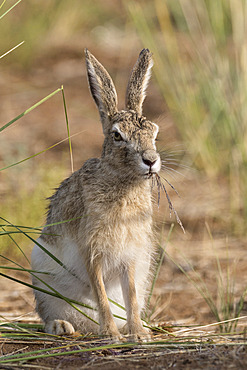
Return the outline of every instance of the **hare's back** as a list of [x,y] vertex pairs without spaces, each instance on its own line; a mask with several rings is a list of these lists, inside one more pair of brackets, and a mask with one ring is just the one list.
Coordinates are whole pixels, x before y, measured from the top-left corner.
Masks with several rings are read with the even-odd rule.
[[84,194],[84,187],[89,183],[94,182],[97,175],[100,160],[96,158],[88,159],[81,168],[73,173],[72,175],[63,181],[57,189],[55,193],[50,197],[50,204],[49,209],[57,210],[61,208],[69,215],[76,213],[79,209],[82,210]]
[[56,192],[49,198],[50,202],[48,207],[47,220],[46,224],[51,226],[47,226],[44,228],[42,238],[47,240],[46,233],[51,235],[56,234],[62,235],[67,234],[71,234],[75,235],[78,230],[81,220],[84,216],[85,210],[85,200],[86,194],[89,184],[93,184],[97,175],[100,159],[92,158],[85,162],[83,166],[78,170],[74,172],[71,176],[64,180],[56,190]]

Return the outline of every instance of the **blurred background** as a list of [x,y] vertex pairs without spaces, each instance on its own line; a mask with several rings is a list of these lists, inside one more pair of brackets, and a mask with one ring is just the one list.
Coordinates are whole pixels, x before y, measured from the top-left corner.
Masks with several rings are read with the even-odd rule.
[[[170,215],[166,197],[163,193],[159,208],[155,206],[155,220],[158,242],[176,262],[189,274],[198,271],[211,292],[216,304],[220,304],[219,281],[223,282],[225,275],[234,286],[231,307],[235,306],[246,287],[242,278],[246,272],[247,176],[247,4],[245,0],[214,1],[206,0],[150,0],[134,1],[110,0],[98,1],[32,0],[14,1],[1,1],[0,16],[0,95],[1,106],[0,115],[1,127],[63,85],[72,141],[74,170],[79,169],[85,160],[93,156],[100,156],[103,137],[97,110],[88,90],[83,49],[87,47],[106,68],[112,77],[118,91],[119,108],[123,108],[125,92],[130,71],[143,47],[152,50],[154,61],[153,73],[144,106],[144,114],[160,126],[158,146],[161,151],[166,169],[162,175],[179,191],[180,197],[165,183],[170,198],[186,230],[185,235],[176,222],[175,215]],[[45,223],[46,200],[63,179],[71,173],[70,155],[62,93],[58,93],[0,132],[0,169],[5,168],[61,142],[53,148],[20,164],[0,171],[0,216],[14,224],[38,227]],[[163,263],[160,276],[153,296],[154,318],[172,320],[212,320],[212,313],[198,289],[186,279],[180,268],[167,257]],[[31,246],[27,238],[16,235],[14,241],[7,236],[0,238],[1,252],[9,255],[16,254],[16,242],[30,254]],[[167,243],[167,236],[173,222],[175,225]],[[13,51],[2,56],[23,41],[25,42]],[[4,12],[16,4],[8,14]]]

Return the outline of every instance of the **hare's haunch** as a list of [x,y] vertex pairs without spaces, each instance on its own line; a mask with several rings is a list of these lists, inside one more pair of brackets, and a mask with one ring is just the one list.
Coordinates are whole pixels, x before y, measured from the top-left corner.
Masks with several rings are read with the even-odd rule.
[[[76,306],[93,319],[89,319],[64,300],[35,289],[37,311],[44,322],[46,331],[55,334],[72,334],[76,330],[86,332],[93,332],[117,338],[121,337],[120,332],[128,334],[135,340],[148,336],[147,330],[143,327],[140,315],[144,307],[153,251],[152,228],[151,178],[160,171],[160,157],[156,150],[155,141],[158,131],[158,126],[142,116],[142,104],[145,98],[145,92],[150,76],[152,64],[151,54],[148,49],[143,49],[131,73],[126,94],[126,110],[117,111],[117,94],[111,78],[105,69],[89,51],[85,50],[88,81],[91,93],[98,108],[105,138],[101,157],[89,159],[82,167],[63,182],[51,198],[47,218],[47,223],[32,252],[32,269],[47,272],[32,279],[35,286],[47,290],[47,283],[56,292],[72,300],[83,303],[93,309]],[[116,318],[112,315],[125,317],[127,321]],[[62,264],[57,263],[56,258],[60,260]],[[119,305],[126,307],[124,311]]]

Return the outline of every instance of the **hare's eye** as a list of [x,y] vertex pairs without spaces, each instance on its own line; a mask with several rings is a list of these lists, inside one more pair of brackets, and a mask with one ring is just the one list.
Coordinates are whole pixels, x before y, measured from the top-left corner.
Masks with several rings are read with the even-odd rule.
[[115,141],[122,141],[123,140],[122,137],[119,132],[115,131],[113,133],[113,137]]

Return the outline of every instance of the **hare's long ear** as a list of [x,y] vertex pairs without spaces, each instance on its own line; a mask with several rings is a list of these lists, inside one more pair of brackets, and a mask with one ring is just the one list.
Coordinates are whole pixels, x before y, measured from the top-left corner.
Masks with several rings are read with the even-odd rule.
[[151,76],[151,69],[153,64],[151,52],[147,49],[143,49],[140,54],[138,59],[131,73],[127,88],[126,95],[126,108],[136,111],[140,115],[142,115],[142,105],[146,95],[145,93],[149,80]]
[[106,134],[109,129],[109,118],[113,116],[117,111],[117,96],[116,92],[115,87],[111,78],[108,73],[105,69],[91,53],[85,48],[86,62],[87,72],[89,87],[94,100],[97,106],[99,111],[104,133]]

